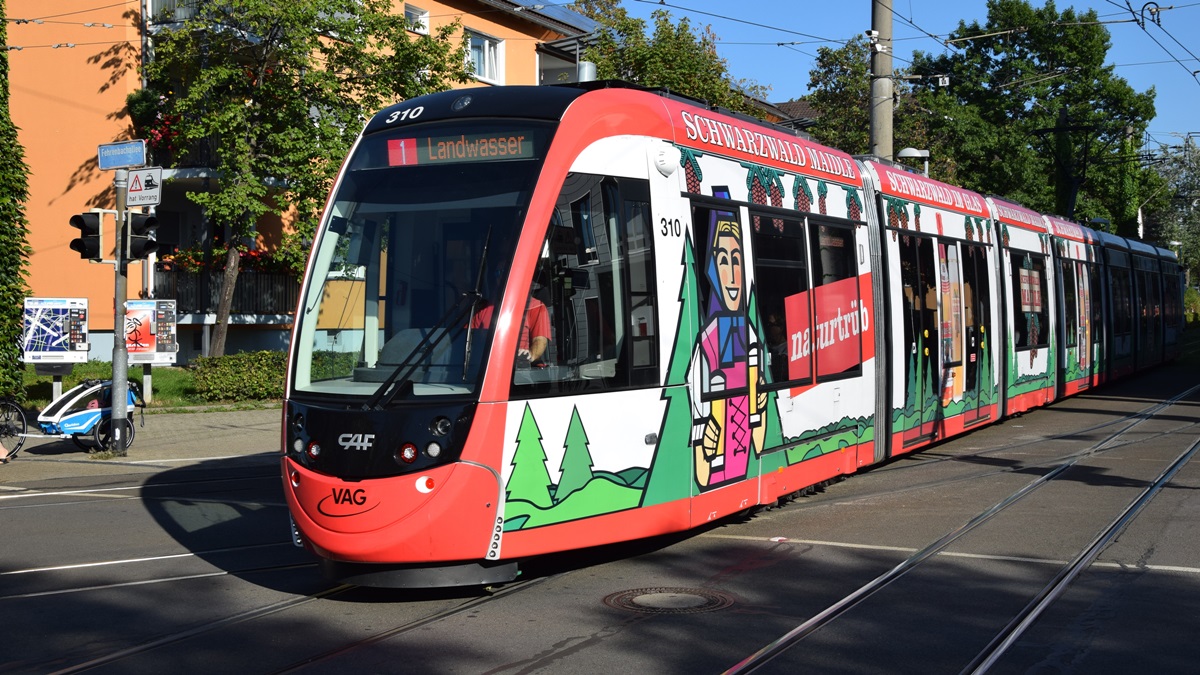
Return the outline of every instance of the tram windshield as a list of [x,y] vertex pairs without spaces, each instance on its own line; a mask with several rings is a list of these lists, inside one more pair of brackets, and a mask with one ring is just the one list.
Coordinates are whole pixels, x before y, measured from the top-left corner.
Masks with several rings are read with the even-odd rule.
[[467,395],[475,389],[481,376],[490,330],[470,327],[472,312],[499,298],[527,207],[553,128],[550,124],[505,121],[409,126],[363,137],[349,161],[317,238],[298,316],[291,375],[294,392],[372,396],[395,384],[402,396]]

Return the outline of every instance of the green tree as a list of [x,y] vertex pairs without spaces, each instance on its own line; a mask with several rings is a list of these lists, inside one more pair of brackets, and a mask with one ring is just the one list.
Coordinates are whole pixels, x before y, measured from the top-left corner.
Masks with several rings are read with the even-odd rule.
[[[23,326],[24,298],[29,295],[28,276],[28,257],[31,251],[28,241],[28,226],[23,207],[28,197],[27,168],[24,159],[24,152],[10,114],[9,65],[7,52],[0,53],[0,395],[24,401],[22,352],[19,344]],[[7,22],[0,25],[0,45],[7,42]],[[0,15],[5,14],[5,3],[0,0]]]
[[[950,75],[950,87],[934,88],[927,77],[916,84],[918,104],[930,113],[931,137],[939,139],[942,152],[953,153],[955,182],[971,189],[1001,194],[1038,210],[1078,218],[1118,219],[1125,207],[1120,175],[1129,160],[1121,151],[1129,127],[1137,138],[1154,116],[1154,91],[1137,92],[1105,62],[1111,37],[1094,11],[1057,10],[1053,0],[1038,9],[1025,0],[989,0],[987,23],[960,23],[949,39],[956,51],[939,55],[915,54],[912,72],[923,76]],[[1134,185],[1146,185],[1145,169],[1135,168]]]
[[816,60],[809,74],[809,95],[805,98],[819,115],[817,125],[809,131],[815,140],[853,154],[864,154],[869,150],[870,84],[869,54],[867,41],[859,36],[840,47],[818,47]]
[[555,502],[562,502],[572,493],[586,486],[593,478],[593,460],[590,454],[588,438],[576,406],[572,413],[564,445],[564,453],[560,468],[561,475],[555,493]]
[[1161,160],[1155,163],[1154,172],[1161,182],[1156,191],[1146,196],[1147,204],[1144,210],[1144,219],[1147,225],[1148,237],[1177,252],[1180,256],[1181,264],[1188,273],[1190,283],[1195,284],[1200,278],[1200,151],[1193,138],[1187,136],[1181,146],[1160,146],[1156,156]]
[[596,63],[599,79],[617,79],[648,87],[664,89],[733,110],[762,117],[745,97],[764,99],[769,89],[751,80],[733,80],[728,72],[727,62],[717,54],[717,37],[709,25],[694,31],[688,18],[676,19],[667,10],[656,10],[652,15],[655,31],[648,37],[646,22],[630,16],[617,0],[578,0],[570,8],[596,21],[600,25],[598,39],[585,52],[585,59]]
[[300,266],[339,164],[370,114],[393,102],[440,90],[469,79],[464,44],[453,36],[460,26],[453,24],[419,35],[409,31],[403,15],[394,12],[391,0],[226,0],[219,3],[196,3],[194,17],[166,26],[153,37],[152,57],[144,68],[152,93],[138,96],[160,101],[161,109],[140,117],[170,121],[172,136],[183,153],[201,143],[209,144],[217,177],[211,192],[188,192],[188,198],[203,208],[216,233],[228,228],[231,235],[211,352],[222,355],[241,249],[261,218],[273,214],[293,219],[294,231],[284,249]]
[[[817,51],[817,58],[810,73],[808,102],[818,113],[818,124],[809,131],[815,140],[853,154],[867,154],[870,150],[870,45],[864,37],[858,36],[839,47],[820,47]],[[923,110],[912,94],[912,88],[904,77],[905,71],[898,71],[894,84],[896,105],[893,117],[895,149],[908,146],[931,149],[931,142],[928,131],[928,111]],[[942,176],[938,169],[951,166],[944,152],[931,152],[931,174]]]

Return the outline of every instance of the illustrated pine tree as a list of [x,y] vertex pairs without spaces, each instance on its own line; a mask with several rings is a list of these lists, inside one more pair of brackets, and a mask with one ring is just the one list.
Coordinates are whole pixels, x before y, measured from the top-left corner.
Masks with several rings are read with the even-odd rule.
[[588,438],[577,408],[574,407],[564,443],[564,453],[560,469],[560,478],[555,493],[555,502],[560,503],[571,494],[587,485],[594,477],[593,470],[593,460],[590,454]]
[[549,508],[553,503],[550,490],[552,482],[546,467],[547,459],[542,441],[542,436],[530,407],[526,405],[517,435],[517,446],[511,464],[513,468],[506,487],[507,501],[526,501],[540,508]]
[[690,233],[685,239],[681,263],[684,273],[679,295],[680,303],[679,321],[676,332],[676,341],[671,354],[663,395],[667,404],[658,444],[652,462],[641,506],[648,506],[667,502],[689,496],[692,490],[694,472],[691,439],[692,411],[686,379],[696,336],[692,327],[697,314],[698,290],[692,243]]

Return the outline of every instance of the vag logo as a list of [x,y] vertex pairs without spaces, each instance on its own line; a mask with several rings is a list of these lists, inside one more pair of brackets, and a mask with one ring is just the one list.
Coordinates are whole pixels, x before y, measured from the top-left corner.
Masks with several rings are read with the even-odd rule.
[[348,450],[368,451],[373,445],[376,434],[365,434],[357,433],[353,434],[347,433],[339,436],[338,441],[342,448]]
[[358,516],[373,510],[381,504],[378,500],[372,500],[367,490],[363,488],[337,487],[332,487],[329,494],[320,500],[317,505],[317,511],[328,518],[344,518]]

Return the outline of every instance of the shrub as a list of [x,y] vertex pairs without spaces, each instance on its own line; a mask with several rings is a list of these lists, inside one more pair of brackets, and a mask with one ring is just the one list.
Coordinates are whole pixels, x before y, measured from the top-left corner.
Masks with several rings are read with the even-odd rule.
[[1200,319],[1200,291],[1195,288],[1187,288],[1185,292],[1184,301],[1184,311],[1188,324]]
[[283,397],[286,360],[286,354],[281,351],[258,351],[241,353],[216,357],[199,357],[193,366],[196,393],[204,400],[211,401],[276,399]]

